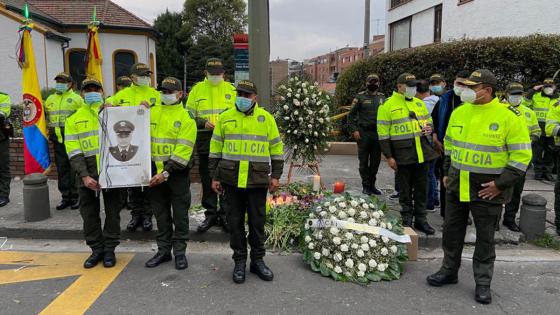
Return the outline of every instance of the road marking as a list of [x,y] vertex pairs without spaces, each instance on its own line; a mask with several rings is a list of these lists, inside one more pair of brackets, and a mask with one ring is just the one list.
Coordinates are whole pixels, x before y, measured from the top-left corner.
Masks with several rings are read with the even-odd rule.
[[0,256],[0,265],[17,265],[24,266],[16,269],[0,270],[0,285],[67,277],[78,276],[76,280],[41,312],[42,315],[58,314],[84,314],[89,308],[117,277],[133,258],[135,254],[117,254],[117,266],[110,268],[105,268],[101,265],[91,269],[83,269],[83,262],[90,254],[26,252],[1,251]]

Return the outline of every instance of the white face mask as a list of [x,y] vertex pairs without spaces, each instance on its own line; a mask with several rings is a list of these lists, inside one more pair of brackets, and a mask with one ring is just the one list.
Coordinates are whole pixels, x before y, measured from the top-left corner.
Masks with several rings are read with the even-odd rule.
[[464,88],[460,96],[462,101],[466,103],[473,103],[477,101],[477,93],[473,90],[469,88]]
[[406,87],[406,89],[404,93],[404,96],[407,98],[412,98],[416,95],[417,91],[417,88],[415,87]]
[[139,76],[138,78],[137,76],[136,83],[140,86],[150,86],[151,84],[151,80],[149,76]]
[[221,75],[208,75],[208,79],[212,85],[216,85],[220,84],[223,80],[223,76]]
[[176,94],[163,94],[162,92],[161,96],[161,100],[163,104],[168,105],[172,105],[177,103],[178,102],[178,98]]
[[547,87],[543,89],[544,94],[550,96],[554,93],[554,88],[552,87]]
[[460,96],[461,96],[461,95],[465,88],[460,86],[454,86],[454,91],[455,95]]
[[508,99],[509,104],[516,107],[520,105],[522,101],[522,95],[510,95],[509,94]]

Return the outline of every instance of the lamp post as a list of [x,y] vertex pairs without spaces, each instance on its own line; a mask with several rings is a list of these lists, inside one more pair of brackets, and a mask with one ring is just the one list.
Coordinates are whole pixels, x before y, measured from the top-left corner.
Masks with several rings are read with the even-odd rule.
[[364,59],[368,58],[369,56],[370,33],[370,15],[371,1],[369,0],[365,0],[365,11],[364,32]]
[[270,50],[269,6],[269,0],[248,0],[248,7],[249,29],[249,53],[250,79],[257,85],[259,97],[259,104],[268,109],[270,105],[270,72],[269,68]]

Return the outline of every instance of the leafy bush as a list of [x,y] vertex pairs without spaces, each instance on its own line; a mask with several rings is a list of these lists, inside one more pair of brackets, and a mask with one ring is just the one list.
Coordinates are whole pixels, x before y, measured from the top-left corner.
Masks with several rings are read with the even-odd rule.
[[499,83],[499,88],[503,89],[511,81],[516,80],[527,86],[534,82],[542,81],[546,77],[551,77],[560,67],[560,35],[532,35],[524,37],[512,37],[490,38],[474,40],[462,40],[407,49],[378,55],[372,58],[357,63],[342,74],[337,81],[337,104],[342,106],[350,104],[355,94],[363,88],[366,77],[371,73],[378,73],[381,77],[381,91],[387,95],[394,89],[398,75],[404,72],[411,72],[419,78],[427,78],[434,73],[440,73],[451,81],[458,72],[465,69],[472,71],[481,68],[490,69],[496,76]]

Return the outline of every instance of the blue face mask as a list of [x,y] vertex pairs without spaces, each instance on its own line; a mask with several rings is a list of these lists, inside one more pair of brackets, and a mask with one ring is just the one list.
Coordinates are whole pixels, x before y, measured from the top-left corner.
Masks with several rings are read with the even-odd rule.
[[103,100],[102,94],[98,92],[88,92],[84,94],[84,99],[85,103],[90,105],[96,103],[102,102]]
[[436,86],[431,86],[430,89],[432,92],[433,93],[437,95],[441,95],[443,92],[443,87],[439,85],[434,85]]
[[66,83],[59,83],[57,82],[55,86],[56,91],[60,93],[66,92],[68,89],[68,84]]
[[245,113],[246,112],[250,110],[250,109],[253,105],[253,100],[249,98],[241,97],[238,96],[236,99],[236,105],[238,110]]

